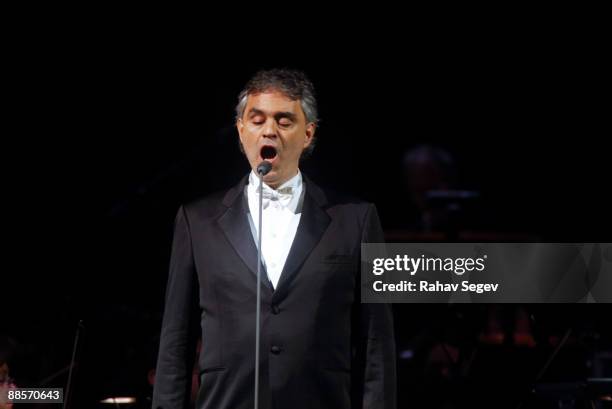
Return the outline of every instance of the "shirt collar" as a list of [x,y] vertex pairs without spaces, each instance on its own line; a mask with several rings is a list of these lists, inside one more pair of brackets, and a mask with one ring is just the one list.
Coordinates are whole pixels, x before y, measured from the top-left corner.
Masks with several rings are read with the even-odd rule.
[[[289,187],[293,188],[293,195],[291,200],[287,206],[288,209],[294,213],[296,213],[302,195],[303,185],[303,179],[299,168],[297,174],[279,186],[277,190]],[[247,187],[247,193],[250,199],[256,198],[259,185],[259,176],[252,170],[249,175],[249,183]],[[268,188],[274,190],[264,182],[264,189]]]

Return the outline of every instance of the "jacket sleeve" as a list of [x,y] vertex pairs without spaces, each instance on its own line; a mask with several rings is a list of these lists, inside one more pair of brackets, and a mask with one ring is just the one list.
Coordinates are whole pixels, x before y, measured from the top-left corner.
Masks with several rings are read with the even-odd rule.
[[[388,304],[372,303],[360,303],[360,333],[362,345],[360,348],[362,356],[360,360],[363,366],[361,373],[363,377],[362,384],[362,404],[364,409],[396,409],[396,358],[392,307]],[[370,205],[366,215],[362,236],[362,243],[384,243],[384,236],[375,205]],[[362,302],[359,298],[356,302]]]
[[187,408],[189,404],[192,372],[194,362],[197,337],[198,311],[198,282],[195,270],[192,249],[191,236],[185,209],[181,207],[176,216],[168,280],[166,289],[165,304],[160,339],[160,343],[153,395],[153,409],[178,409]]

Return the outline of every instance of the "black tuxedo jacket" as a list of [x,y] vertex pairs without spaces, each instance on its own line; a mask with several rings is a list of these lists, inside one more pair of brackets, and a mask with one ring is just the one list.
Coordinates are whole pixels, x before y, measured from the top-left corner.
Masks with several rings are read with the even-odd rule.
[[[300,223],[277,287],[273,289],[267,277],[262,279],[262,304],[259,407],[263,409],[340,409],[357,408],[380,409],[395,408],[396,379],[393,322],[390,306],[383,304],[361,304],[360,299],[360,243],[365,242],[383,242],[382,230],[375,207],[371,204],[346,199],[324,191],[304,177],[305,193]],[[248,221],[248,205],[243,192],[248,179],[244,178],[238,185],[223,194],[214,195],[181,207],[176,220],[152,408],[176,409],[188,406],[196,339],[201,335],[202,345],[199,360],[200,385],[196,409],[243,409],[253,408],[257,250]]]

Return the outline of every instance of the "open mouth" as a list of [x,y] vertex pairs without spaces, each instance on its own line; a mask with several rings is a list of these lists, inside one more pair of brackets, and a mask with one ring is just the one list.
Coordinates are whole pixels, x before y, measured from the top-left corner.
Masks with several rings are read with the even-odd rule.
[[271,146],[263,146],[261,149],[260,154],[263,160],[273,160],[277,155],[277,151],[275,147]]

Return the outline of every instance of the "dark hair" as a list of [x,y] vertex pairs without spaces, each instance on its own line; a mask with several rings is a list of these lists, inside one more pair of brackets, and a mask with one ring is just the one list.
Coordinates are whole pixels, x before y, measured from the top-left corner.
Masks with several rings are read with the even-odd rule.
[[[301,71],[289,69],[273,69],[269,70],[262,70],[256,73],[247,83],[238,96],[238,103],[236,106],[236,121],[242,118],[246,105],[248,96],[274,90],[280,92],[292,100],[299,100],[307,122],[317,124],[319,120],[315,95],[314,87],[312,83],[305,74]],[[313,151],[315,139],[303,153],[308,154]]]

